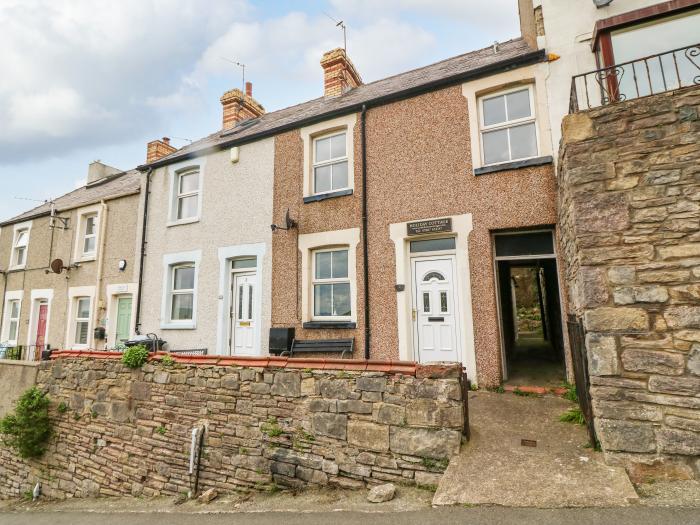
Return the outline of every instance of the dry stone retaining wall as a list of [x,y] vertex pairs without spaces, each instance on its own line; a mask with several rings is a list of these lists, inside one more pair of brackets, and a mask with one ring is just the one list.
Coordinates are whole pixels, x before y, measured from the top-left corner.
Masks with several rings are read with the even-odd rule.
[[[414,374],[178,364],[169,367],[153,361],[134,371],[113,359],[63,358],[40,365],[38,387],[48,390],[56,429],[48,452],[40,459],[27,462],[17,459],[12,451],[0,447],[0,497],[15,497],[31,489],[37,481],[42,481],[44,494],[50,497],[141,495],[175,495],[189,491],[193,480],[188,473],[192,427],[206,425],[199,488],[228,491],[270,488],[279,485],[295,487],[332,484],[349,487],[388,482],[435,485],[451,456],[459,452],[463,419],[459,367],[418,367]],[[57,409],[61,401],[69,407],[64,413]]]
[[559,168],[559,214],[561,247],[566,265],[570,310],[583,318],[597,432],[608,460],[626,465],[634,479],[700,476],[700,87],[694,87],[569,115],[564,122]]

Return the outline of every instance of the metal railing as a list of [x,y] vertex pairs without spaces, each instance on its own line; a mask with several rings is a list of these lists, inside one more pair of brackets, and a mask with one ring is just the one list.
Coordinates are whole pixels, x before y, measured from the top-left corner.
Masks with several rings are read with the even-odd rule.
[[28,345],[6,346],[0,346],[0,359],[30,361],[40,361],[42,358],[42,354],[44,350],[51,350],[51,345],[46,344],[44,345]]
[[643,97],[694,85],[700,85],[700,44],[693,45],[653,55],[578,75],[572,78],[569,113]]

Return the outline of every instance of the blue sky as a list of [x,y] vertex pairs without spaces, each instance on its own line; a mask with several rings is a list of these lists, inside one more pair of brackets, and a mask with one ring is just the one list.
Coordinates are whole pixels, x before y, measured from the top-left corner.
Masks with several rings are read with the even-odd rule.
[[519,35],[516,0],[321,0],[293,1],[218,0],[198,1],[168,0],[0,0],[0,68],[4,73],[0,88],[0,221],[36,205],[27,199],[46,199],[66,193],[84,182],[88,164],[95,159],[125,170],[144,162],[147,141],[168,135],[176,147],[220,129],[221,116],[219,98],[224,91],[241,85],[240,69],[224,59],[246,63],[246,80],[253,81],[254,97],[270,111],[322,96],[322,74],[319,61],[323,52],[342,45],[342,33],[324,13],[345,21],[348,27],[348,52],[366,83]]

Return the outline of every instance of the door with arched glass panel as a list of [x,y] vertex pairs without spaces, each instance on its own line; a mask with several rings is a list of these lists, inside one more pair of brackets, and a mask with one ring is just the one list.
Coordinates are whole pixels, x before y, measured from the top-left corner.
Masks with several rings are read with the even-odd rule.
[[414,334],[419,362],[459,361],[457,315],[455,294],[456,290],[454,270],[455,266],[454,256],[431,259],[413,259],[414,300]]
[[253,355],[257,353],[255,346],[256,317],[255,290],[257,283],[257,275],[255,271],[249,271],[256,268],[256,258],[241,258],[232,260],[230,307],[230,339],[229,343],[231,354],[238,355]]

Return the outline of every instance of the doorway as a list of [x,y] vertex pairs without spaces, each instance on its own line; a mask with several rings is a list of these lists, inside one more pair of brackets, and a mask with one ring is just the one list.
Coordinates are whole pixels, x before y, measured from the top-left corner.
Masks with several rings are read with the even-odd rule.
[[[417,257],[411,258],[412,280],[412,296],[413,300],[412,319],[414,327],[414,347],[417,353],[417,360],[422,363],[433,362],[460,362],[459,341],[460,318],[457,306],[456,265],[455,255],[449,254],[431,256]],[[454,238],[446,239],[446,247],[453,247]],[[411,248],[421,247],[418,243],[431,241],[413,241],[417,244]]]
[[117,318],[116,323],[115,346],[130,340],[131,330],[132,302],[132,296],[120,296],[117,300]]
[[233,259],[232,264],[229,317],[229,350],[231,355],[256,355],[255,340],[256,325],[254,301],[257,283],[256,262],[256,258],[245,258],[243,259]]
[[560,297],[556,261],[551,231],[496,234],[496,264],[500,311],[500,326],[503,346],[504,380],[505,385],[557,387],[566,379]]
[[38,310],[37,327],[35,341],[36,350],[39,354],[43,351],[46,344],[47,321],[48,317],[48,302],[42,301],[38,305]]

